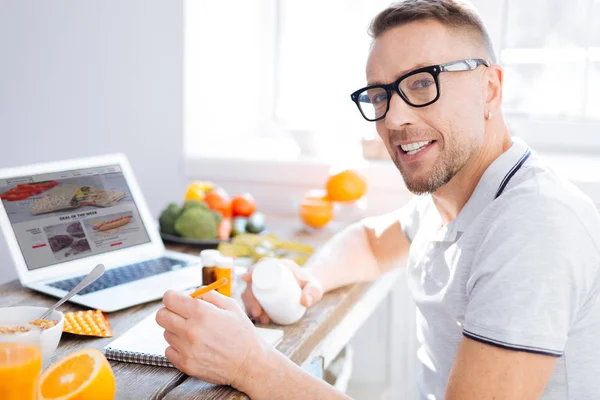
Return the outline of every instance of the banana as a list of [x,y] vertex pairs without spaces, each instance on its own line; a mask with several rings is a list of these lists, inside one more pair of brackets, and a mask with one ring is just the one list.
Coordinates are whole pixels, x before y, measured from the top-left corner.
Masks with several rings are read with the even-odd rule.
[[252,247],[243,244],[235,243],[221,242],[218,247],[219,252],[224,255],[231,257],[248,257],[252,255]]
[[280,241],[277,245],[277,249],[280,249],[292,251],[296,252],[312,254],[314,252],[314,248],[311,246],[303,243],[288,241]]
[[237,235],[229,242],[223,242],[219,244],[218,249],[221,253],[227,256],[238,257],[250,257],[254,263],[265,257],[282,258],[291,259],[299,265],[303,265],[306,261],[314,252],[314,248],[307,244],[291,241],[280,241],[274,233],[262,234],[248,234]]

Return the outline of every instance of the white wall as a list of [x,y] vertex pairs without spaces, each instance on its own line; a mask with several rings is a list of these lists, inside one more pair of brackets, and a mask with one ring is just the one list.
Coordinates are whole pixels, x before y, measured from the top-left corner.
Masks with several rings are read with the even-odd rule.
[[[67,158],[82,157],[113,152],[123,152],[128,155],[152,211],[156,215],[166,202],[181,197],[185,185],[182,160],[182,54],[183,48],[182,1],[168,0],[104,0],[100,1],[54,0],[50,2],[27,0],[0,0],[0,149],[0,167]],[[0,283],[16,278],[4,240],[0,240]]]

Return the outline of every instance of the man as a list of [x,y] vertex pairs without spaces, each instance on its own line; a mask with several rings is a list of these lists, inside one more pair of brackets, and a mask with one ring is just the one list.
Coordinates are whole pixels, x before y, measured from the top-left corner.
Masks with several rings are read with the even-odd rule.
[[[511,139],[501,111],[503,71],[495,62],[489,38],[477,14],[468,6],[455,0],[407,0],[382,11],[371,24],[373,42],[367,64],[368,86],[351,94],[362,115],[374,123],[408,189],[419,196],[397,212],[355,223],[334,237],[302,270],[289,262],[303,289],[303,303],[308,306],[319,300],[326,291],[357,281],[371,280],[406,261],[410,286],[419,310],[418,323],[421,398],[428,399],[591,399],[600,397],[600,304],[597,297],[600,289],[600,218],[592,202],[570,184],[558,178],[522,141]],[[249,320],[235,302],[212,292],[199,302],[174,292],[168,292],[156,320],[166,329],[167,357],[184,372],[212,382],[232,385],[256,399],[298,399],[345,398],[340,393],[306,373],[258,339]],[[249,316],[264,322],[269,321],[248,289],[243,296]],[[251,270],[244,278],[251,282]]]

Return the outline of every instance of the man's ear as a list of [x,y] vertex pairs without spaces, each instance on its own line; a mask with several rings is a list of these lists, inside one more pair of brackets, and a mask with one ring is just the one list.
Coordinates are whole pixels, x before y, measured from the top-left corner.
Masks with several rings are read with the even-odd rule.
[[501,107],[503,91],[503,70],[501,66],[496,64],[494,64],[487,68],[483,76],[484,91],[485,97],[485,106],[486,110],[497,113]]

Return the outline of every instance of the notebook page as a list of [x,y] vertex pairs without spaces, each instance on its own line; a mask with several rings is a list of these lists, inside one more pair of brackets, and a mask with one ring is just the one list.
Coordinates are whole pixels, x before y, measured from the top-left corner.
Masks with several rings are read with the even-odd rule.
[[156,315],[155,311],[119,337],[111,342],[105,347],[115,350],[126,351],[134,353],[141,353],[164,356],[166,348],[169,346],[164,337],[164,329],[157,324],[155,320]]
[[[169,345],[164,338],[164,329],[155,322],[156,310],[122,335],[107,345],[105,349],[135,353],[155,355],[164,357],[165,351]],[[256,328],[262,338],[268,343],[276,347],[283,337],[283,331],[279,329],[272,329]]]

